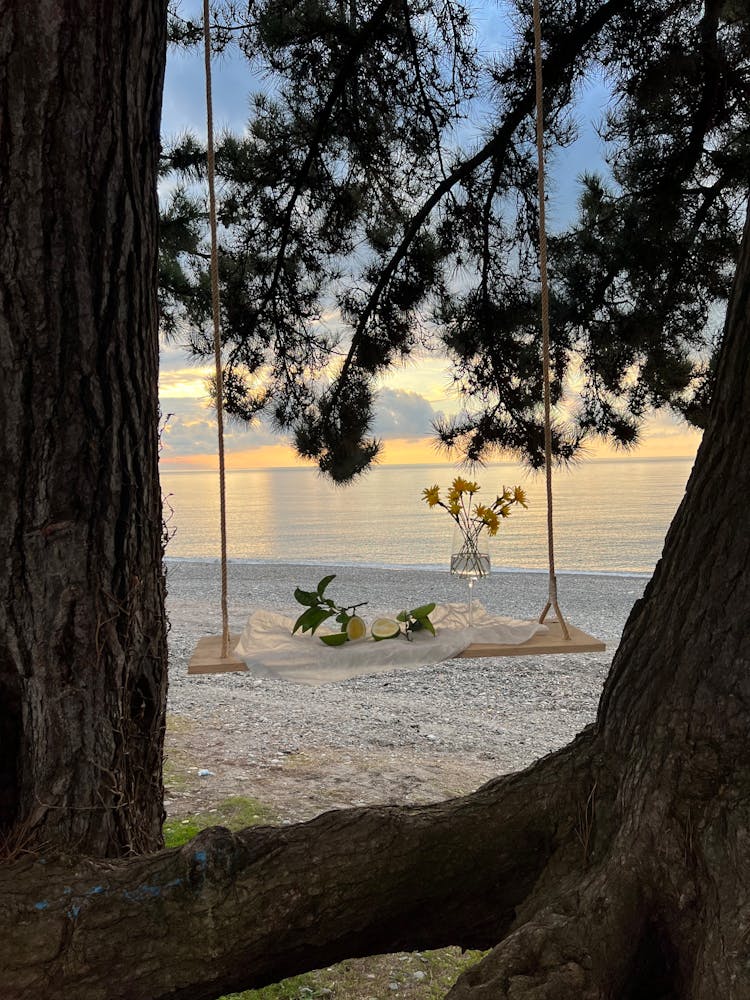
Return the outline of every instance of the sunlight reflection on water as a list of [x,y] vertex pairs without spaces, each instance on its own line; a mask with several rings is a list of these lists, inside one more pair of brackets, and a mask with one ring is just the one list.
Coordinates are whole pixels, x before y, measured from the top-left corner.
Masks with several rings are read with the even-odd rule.
[[[227,474],[228,551],[231,559],[319,563],[323,565],[360,564],[448,568],[452,523],[445,510],[429,510],[421,499],[421,489],[436,482],[446,488],[455,473],[450,466],[379,466],[351,487],[334,487],[311,468],[233,471]],[[555,546],[558,572],[570,571],[651,573],[660,555],[666,531],[680,501],[692,464],[692,459],[594,460],[555,475]],[[489,545],[494,569],[547,569],[544,479],[510,463],[485,467],[475,476],[483,488],[480,497],[489,501],[505,485],[523,484],[530,498],[530,510],[515,510]],[[174,511],[169,527],[175,530],[166,554],[174,558],[219,558],[219,507],[217,475],[213,472],[162,471],[162,489]]]

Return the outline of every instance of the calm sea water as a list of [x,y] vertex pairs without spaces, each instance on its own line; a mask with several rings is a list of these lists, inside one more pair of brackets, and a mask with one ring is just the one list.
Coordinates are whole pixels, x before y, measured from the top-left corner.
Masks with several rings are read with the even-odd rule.
[[[430,510],[420,498],[423,487],[437,483],[446,488],[456,472],[449,466],[379,466],[352,487],[334,487],[311,468],[229,471],[227,478],[228,555],[231,559],[309,563],[330,566],[351,564],[444,568],[448,566],[453,522],[443,509]],[[555,472],[555,547],[558,572],[571,571],[650,574],[660,556],[666,531],[683,495],[693,459],[630,459],[626,460],[592,460],[569,471]],[[516,508],[489,545],[494,570],[547,569],[544,479],[509,463],[485,467],[476,477],[482,487],[480,497],[491,501],[503,486],[522,485],[531,499],[528,511]],[[167,557],[213,559],[219,556],[219,506],[216,473],[162,471],[162,489],[173,511],[169,524],[174,533],[167,550]]]

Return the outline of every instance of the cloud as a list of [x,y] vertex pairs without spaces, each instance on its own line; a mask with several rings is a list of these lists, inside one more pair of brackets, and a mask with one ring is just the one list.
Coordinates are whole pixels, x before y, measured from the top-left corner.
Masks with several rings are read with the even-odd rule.
[[[177,370],[164,379],[160,400],[163,417],[166,422],[162,432],[162,458],[168,461],[186,456],[213,454],[217,448],[217,436],[215,412],[208,399],[181,393],[180,387],[183,370]],[[439,414],[427,400],[417,392],[385,388],[378,393],[373,433],[384,440],[413,441],[432,435],[431,423]],[[245,452],[252,449],[288,444],[290,438],[274,431],[267,420],[260,420],[248,428],[230,419],[225,422],[225,445],[227,452]],[[164,381],[169,387],[165,392]]]
[[[217,451],[217,431],[215,411],[209,402],[180,396],[161,396],[160,401],[163,417],[166,421],[162,433],[162,458],[167,460],[184,456],[212,454]],[[238,451],[285,443],[286,439],[261,422],[248,427],[228,418],[225,422],[224,431],[225,447],[227,451]]]
[[417,392],[398,389],[382,388],[377,395],[373,431],[376,436],[384,438],[413,439],[422,438],[432,433],[432,423],[439,415],[430,402]]
[[168,341],[162,336],[160,344],[160,374],[173,371],[188,370],[194,374],[199,371],[208,373],[210,366],[205,360],[194,359],[187,347],[177,342]]

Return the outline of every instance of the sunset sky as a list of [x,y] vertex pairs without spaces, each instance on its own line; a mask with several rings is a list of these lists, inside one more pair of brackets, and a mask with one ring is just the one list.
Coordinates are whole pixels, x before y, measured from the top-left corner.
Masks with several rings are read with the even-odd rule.
[[[381,385],[374,434],[384,441],[383,463],[431,463],[450,460],[436,451],[431,432],[431,422],[438,414],[455,412],[459,405],[450,392],[450,372],[447,360],[435,355],[422,356],[390,374]],[[162,438],[162,466],[174,469],[208,469],[216,467],[216,422],[206,394],[206,370],[191,364],[184,349],[174,345],[164,345],[161,358],[160,397],[165,423]],[[594,127],[601,118],[609,95],[603,80],[591,80],[581,94],[576,116],[580,131],[579,139],[569,148],[558,153],[548,165],[549,227],[562,226],[575,210],[577,179],[583,169],[592,169],[600,155]],[[162,131],[168,139],[188,130],[205,139],[205,98],[202,55],[169,51],[165,86]],[[245,59],[224,57],[213,63],[214,118],[216,130],[245,131],[251,89],[259,84],[251,79]],[[290,446],[263,424],[249,429],[230,423],[225,429],[227,465],[230,469],[272,467],[299,464]],[[632,454],[638,457],[693,456],[701,435],[667,414],[655,414],[646,422],[640,447]],[[478,12],[480,39],[487,52],[504,47],[503,20],[496,7]],[[611,457],[620,453],[601,445],[592,445],[586,453],[592,457]],[[199,19],[192,3],[183,3],[181,13]]]

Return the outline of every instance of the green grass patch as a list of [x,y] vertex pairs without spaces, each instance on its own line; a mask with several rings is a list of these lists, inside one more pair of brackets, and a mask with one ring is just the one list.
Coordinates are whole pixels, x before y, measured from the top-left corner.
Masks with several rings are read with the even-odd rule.
[[277,819],[276,814],[267,806],[255,799],[241,796],[236,796],[224,800],[212,809],[186,817],[171,817],[165,822],[163,830],[166,847],[176,847],[185,844],[205,828],[212,826],[223,826],[235,831],[251,826],[272,823]]
[[335,966],[291,978],[263,988],[225,996],[221,1000],[328,1000],[383,1000],[387,997],[406,997],[410,1000],[442,1000],[461,973],[481,959],[484,953],[476,951],[464,952],[454,947],[433,951],[379,956],[345,961]]
[[166,730],[168,734],[187,734],[194,731],[197,727],[196,722],[187,716],[172,713],[168,713],[166,717]]
[[323,996],[330,997],[330,993],[320,993],[315,984],[315,973],[292,977],[282,982],[254,991],[246,991],[239,994],[231,994],[219,999],[221,1000],[314,1000]]

